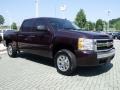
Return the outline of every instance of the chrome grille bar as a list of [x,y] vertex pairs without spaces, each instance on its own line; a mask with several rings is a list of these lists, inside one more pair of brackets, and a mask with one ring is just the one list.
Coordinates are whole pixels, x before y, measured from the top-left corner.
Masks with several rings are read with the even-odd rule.
[[95,47],[95,51],[100,52],[104,51],[108,51],[112,49],[113,47],[113,40],[111,39],[96,39],[95,42],[96,40]]

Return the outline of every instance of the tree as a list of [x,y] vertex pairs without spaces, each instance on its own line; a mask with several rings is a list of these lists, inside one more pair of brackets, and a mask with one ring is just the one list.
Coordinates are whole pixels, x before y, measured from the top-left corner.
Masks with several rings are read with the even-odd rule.
[[110,20],[110,28],[115,28],[116,30],[120,30],[120,18],[116,18],[118,19],[114,19]]
[[87,23],[86,21],[85,28],[85,29],[90,30],[94,30],[95,26],[95,24],[89,21]]
[[117,21],[115,24],[115,26],[116,30],[120,30],[120,21]]
[[80,28],[84,28],[86,23],[86,16],[83,9],[79,9],[81,10],[77,13],[75,20],[75,22]]
[[102,21],[103,23],[103,29],[105,32],[108,28],[108,23],[106,21]]
[[0,16],[0,25],[3,25],[5,21],[4,17],[1,15]]
[[17,26],[15,22],[13,22],[11,26],[12,29],[17,30]]
[[104,27],[104,25],[102,19],[98,19],[96,22],[96,27],[95,25],[96,31],[103,31]]
[[112,24],[112,25],[119,21],[120,21],[120,18],[116,18],[118,19],[114,19],[110,20],[110,24]]

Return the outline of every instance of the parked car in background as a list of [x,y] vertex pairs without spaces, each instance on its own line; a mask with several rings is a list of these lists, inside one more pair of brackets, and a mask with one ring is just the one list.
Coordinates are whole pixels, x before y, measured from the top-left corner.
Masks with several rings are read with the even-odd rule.
[[106,34],[110,35],[113,39],[120,39],[120,32],[106,32]]
[[11,29],[2,29],[4,30],[0,30],[0,42],[2,42],[4,35],[5,32]]
[[120,32],[114,32],[113,35],[114,40],[115,39],[119,39],[120,41]]

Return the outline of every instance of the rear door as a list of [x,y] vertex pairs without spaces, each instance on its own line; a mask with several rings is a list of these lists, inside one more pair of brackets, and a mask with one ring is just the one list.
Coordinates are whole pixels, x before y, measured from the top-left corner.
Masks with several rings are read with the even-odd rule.
[[[52,40],[53,34],[51,30],[51,29],[47,23],[44,19],[35,19],[31,20],[28,20],[23,22],[23,24],[21,28],[21,30],[18,35],[18,43],[20,50],[30,53],[39,55],[47,57],[52,57],[52,51],[51,53],[52,45]],[[41,25],[44,25],[46,28],[46,30],[37,30],[37,27]]]

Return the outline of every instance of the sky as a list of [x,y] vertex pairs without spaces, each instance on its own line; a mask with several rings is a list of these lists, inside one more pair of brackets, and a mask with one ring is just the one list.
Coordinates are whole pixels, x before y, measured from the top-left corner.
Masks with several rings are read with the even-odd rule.
[[[94,22],[98,19],[102,19],[108,21],[110,19],[112,19],[120,17],[120,0],[39,0],[39,17],[53,17],[62,18],[64,17],[68,19],[69,20],[74,21],[77,13],[80,9],[84,9],[84,11],[86,15],[87,21],[91,21]],[[11,22],[15,22],[19,25],[21,24],[24,19],[30,18],[34,18],[35,16],[35,0],[0,0],[0,15],[3,15],[6,21],[5,22],[6,25],[13,23]],[[63,5],[66,5],[66,9],[64,13],[64,16],[62,11],[60,11],[60,7]],[[110,11],[110,13],[108,16],[108,11]]]

